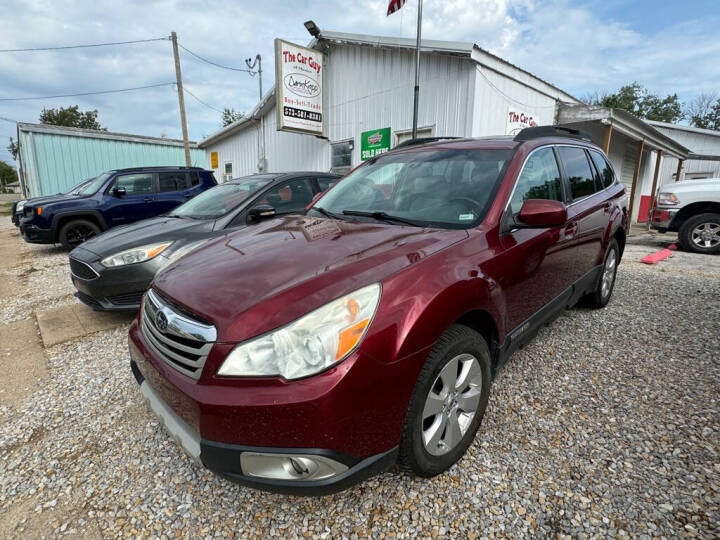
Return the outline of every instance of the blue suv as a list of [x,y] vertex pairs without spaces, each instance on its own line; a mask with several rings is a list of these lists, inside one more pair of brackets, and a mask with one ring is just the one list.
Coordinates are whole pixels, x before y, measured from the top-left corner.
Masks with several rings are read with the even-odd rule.
[[30,243],[54,244],[60,242],[66,249],[71,249],[110,228],[127,224],[166,213],[200,193],[218,184],[212,172],[192,167],[144,167],[113,170],[101,174],[70,193],[40,199],[36,202],[31,199],[25,202],[19,225],[24,239]]

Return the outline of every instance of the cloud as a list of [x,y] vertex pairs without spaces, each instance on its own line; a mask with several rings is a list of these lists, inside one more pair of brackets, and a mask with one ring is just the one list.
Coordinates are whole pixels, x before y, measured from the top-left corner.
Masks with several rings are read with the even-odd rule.
[[[678,23],[644,32],[625,19],[624,4],[602,10],[567,0],[425,0],[423,32],[424,38],[473,42],[578,96],[596,89],[612,90],[635,79],[658,92],[677,92],[685,99],[703,90],[720,90],[720,41],[717,37],[718,13],[706,13],[696,21],[691,13]],[[164,37],[177,30],[180,42],[192,51],[223,65],[244,67],[244,59],[260,53],[263,59],[265,91],[269,89],[274,78],[273,38],[280,37],[303,44],[311,40],[302,23],[310,18],[325,30],[414,37],[416,3],[411,0],[398,13],[386,18],[387,0],[352,2],[336,0],[278,0],[222,2],[218,0],[195,2],[175,0],[76,1],[66,0],[6,0],[0,26],[4,48],[103,42]],[[133,87],[175,80],[170,41],[52,52],[0,53],[0,97],[44,95]],[[0,102],[0,116],[36,122],[41,108],[79,104],[82,109],[98,109],[101,123],[111,130],[159,136],[180,137],[176,89],[171,86],[128,93],[37,101]],[[210,66],[181,51],[182,72],[187,88],[208,104],[220,109],[228,106],[247,113],[257,102],[257,80],[246,73],[224,70]],[[185,96],[191,138],[198,140],[220,128],[220,114]],[[0,121],[0,159],[5,159],[6,136],[14,132],[14,125]]]

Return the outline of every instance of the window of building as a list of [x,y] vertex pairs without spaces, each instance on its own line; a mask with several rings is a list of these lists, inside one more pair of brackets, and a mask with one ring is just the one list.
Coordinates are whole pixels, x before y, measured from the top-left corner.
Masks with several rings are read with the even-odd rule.
[[575,200],[591,195],[597,191],[593,174],[584,149],[577,147],[562,146],[557,149],[563,163],[570,186],[571,198]]
[[143,173],[139,174],[131,174],[118,176],[114,183],[114,187],[125,189],[127,195],[136,194],[144,194],[153,192],[153,181],[151,173]]
[[351,140],[347,140],[334,143],[331,144],[331,171],[341,174],[348,172],[352,167],[352,154],[354,146],[354,142]]
[[231,162],[225,162],[224,164],[223,175],[223,181],[227,181],[232,179],[233,177],[233,163]]
[[546,147],[538,150],[531,154],[525,163],[521,174],[517,182],[510,204],[512,213],[518,214],[525,200],[532,199],[538,199],[563,201],[562,181],[555,155],[551,147]]
[[601,185],[601,188],[606,188],[614,183],[615,179],[612,169],[603,155],[599,152],[592,150],[589,153],[599,173],[599,177]]
[[187,184],[186,173],[182,172],[160,172],[158,175],[158,186],[159,192],[170,192],[183,190],[187,188]]

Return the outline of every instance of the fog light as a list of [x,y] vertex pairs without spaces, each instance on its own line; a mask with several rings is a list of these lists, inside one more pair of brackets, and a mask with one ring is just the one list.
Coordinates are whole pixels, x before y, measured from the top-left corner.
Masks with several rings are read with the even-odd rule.
[[326,479],[337,475],[347,470],[347,466],[324,456],[271,453],[243,452],[240,457],[243,474],[255,477],[271,479],[305,481]]

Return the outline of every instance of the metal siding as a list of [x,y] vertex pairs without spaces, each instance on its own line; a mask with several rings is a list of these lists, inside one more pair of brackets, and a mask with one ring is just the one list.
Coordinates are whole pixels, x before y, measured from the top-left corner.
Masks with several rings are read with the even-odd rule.
[[[54,194],[68,189],[82,180],[116,168],[172,165],[185,166],[183,147],[113,140],[21,131],[20,136],[25,178],[29,197]],[[191,149],[191,161],[194,166],[205,166],[205,152],[198,149]]]
[[[711,155],[720,155],[720,136],[704,134],[654,125],[657,130],[690,149],[693,153]],[[683,169],[683,173],[704,172],[708,172],[714,177],[720,177],[720,161],[712,161],[686,160]],[[674,181],[674,175],[677,169],[678,160],[674,158],[664,158],[661,168],[658,184],[663,185]]]

